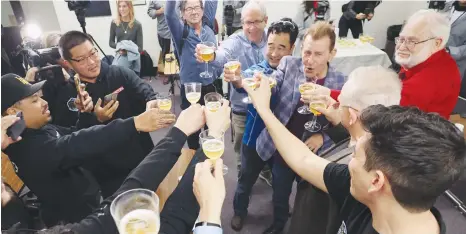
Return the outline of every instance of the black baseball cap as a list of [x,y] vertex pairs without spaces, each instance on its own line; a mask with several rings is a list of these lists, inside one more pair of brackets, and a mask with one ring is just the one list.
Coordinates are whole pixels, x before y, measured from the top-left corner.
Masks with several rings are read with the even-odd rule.
[[45,82],[46,81],[42,81],[31,85],[28,81],[18,75],[11,73],[1,76],[1,112],[4,113],[8,108],[12,106],[17,102],[34,94],[40,90]]

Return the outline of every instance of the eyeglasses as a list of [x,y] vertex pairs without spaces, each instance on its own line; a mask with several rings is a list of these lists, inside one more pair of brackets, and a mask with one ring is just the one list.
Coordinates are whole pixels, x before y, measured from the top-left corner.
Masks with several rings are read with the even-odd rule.
[[418,41],[408,40],[404,38],[396,37],[395,40],[395,44],[400,46],[404,43],[406,47],[410,50],[414,48],[417,44],[420,44],[437,38],[433,37],[432,37],[422,41]]
[[203,8],[201,6],[197,6],[195,7],[191,7],[185,8],[185,12],[189,13],[198,12]]
[[254,26],[257,27],[262,23],[265,21],[263,20],[258,20],[254,21],[243,21],[243,25],[244,24],[248,27]]
[[295,29],[295,25],[291,22],[289,21],[285,21],[281,20],[283,21],[278,21],[271,24],[271,26],[277,25],[280,24],[287,25],[291,26],[293,30]]
[[82,65],[87,61],[88,61],[89,58],[93,60],[97,59],[98,57],[98,50],[95,48],[93,48],[89,56],[86,56],[79,59],[75,59],[71,58],[70,60],[74,61],[81,65]]

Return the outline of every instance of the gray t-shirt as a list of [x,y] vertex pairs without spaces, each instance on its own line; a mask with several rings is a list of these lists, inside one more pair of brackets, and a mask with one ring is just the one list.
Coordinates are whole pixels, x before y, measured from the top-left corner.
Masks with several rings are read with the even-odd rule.
[[165,5],[165,1],[155,0],[151,1],[150,1],[148,9],[148,15],[153,19],[157,18],[158,24],[157,28],[159,36],[165,39],[171,39],[171,34],[166,21],[164,13],[160,14],[161,15],[156,15],[156,11],[164,7]]
[[139,21],[135,20],[133,26],[134,27],[129,27],[128,22],[122,22],[117,26],[114,21],[112,21],[110,30],[110,34],[109,43],[110,47],[115,49],[117,43],[123,40],[130,40],[134,42],[138,47],[139,51],[142,51],[143,47],[143,37],[142,26]]

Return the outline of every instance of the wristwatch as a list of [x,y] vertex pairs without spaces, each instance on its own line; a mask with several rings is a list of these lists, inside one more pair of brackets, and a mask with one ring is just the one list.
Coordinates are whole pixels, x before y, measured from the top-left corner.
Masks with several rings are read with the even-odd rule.
[[196,228],[200,226],[211,226],[221,228],[221,225],[219,224],[207,222],[199,222],[195,224],[195,228]]

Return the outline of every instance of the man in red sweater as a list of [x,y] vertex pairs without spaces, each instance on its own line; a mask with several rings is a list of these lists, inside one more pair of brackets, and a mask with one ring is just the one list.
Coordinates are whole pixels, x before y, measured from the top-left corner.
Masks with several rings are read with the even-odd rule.
[[[402,68],[399,74],[403,85],[400,105],[405,106],[416,106],[426,112],[435,112],[448,119],[456,104],[458,98],[460,87],[460,73],[454,59],[450,55],[444,48],[449,38],[450,29],[450,25],[447,18],[440,14],[432,10],[420,10],[410,17],[396,41],[396,49],[395,58],[397,62]],[[330,90],[324,87],[320,87],[312,93],[329,94],[333,99],[338,100],[339,91]]]

